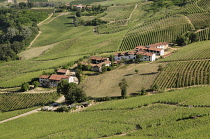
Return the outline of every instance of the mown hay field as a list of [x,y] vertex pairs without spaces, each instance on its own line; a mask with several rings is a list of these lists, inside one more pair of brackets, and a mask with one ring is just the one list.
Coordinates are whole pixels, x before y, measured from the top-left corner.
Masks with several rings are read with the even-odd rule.
[[[158,74],[157,70],[159,64],[151,64],[145,63],[147,64],[132,64],[126,67],[119,68],[112,71],[109,71],[100,75],[94,76],[89,76],[84,80],[86,81],[82,82],[81,86],[85,91],[88,96],[97,97],[116,96],[120,96],[121,94],[119,83],[124,77],[128,83],[127,94],[129,95],[133,93],[139,93],[142,88],[149,89],[152,84],[157,76]],[[139,70],[138,74],[137,72],[136,74],[135,69]]]

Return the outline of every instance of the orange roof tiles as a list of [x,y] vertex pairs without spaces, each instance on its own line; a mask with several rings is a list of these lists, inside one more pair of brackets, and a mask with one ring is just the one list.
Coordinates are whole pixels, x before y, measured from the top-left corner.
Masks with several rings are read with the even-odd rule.
[[70,78],[70,76],[62,75],[52,74],[49,79],[51,80],[55,80],[60,81],[62,79],[66,79]]
[[149,45],[149,46],[153,47],[157,47],[163,45],[168,45],[168,43],[166,42],[161,42],[157,43]]
[[65,73],[69,70],[65,69],[58,69],[57,72],[61,73]]

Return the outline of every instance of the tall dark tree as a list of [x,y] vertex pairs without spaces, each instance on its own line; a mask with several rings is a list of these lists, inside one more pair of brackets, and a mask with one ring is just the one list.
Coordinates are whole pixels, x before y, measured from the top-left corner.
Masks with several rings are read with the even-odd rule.
[[127,91],[128,84],[125,78],[123,78],[119,84],[119,86],[121,90],[121,95],[124,99],[125,97],[126,99]]

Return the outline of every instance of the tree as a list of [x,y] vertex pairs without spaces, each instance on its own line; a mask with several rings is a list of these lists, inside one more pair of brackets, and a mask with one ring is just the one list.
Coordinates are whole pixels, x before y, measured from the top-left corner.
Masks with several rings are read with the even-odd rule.
[[32,83],[34,86],[34,88],[36,88],[41,84],[37,81],[35,81]]
[[195,33],[191,33],[189,36],[190,43],[197,42],[198,40],[198,35]]
[[137,69],[135,69],[136,74],[140,71]]
[[81,11],[77,11],[79,12],[76,12],[76,16],[79,17],[81,17]]
[[82,77],[83,73],[81,69],[76,69],[76,76],[78,79],[80,84],[81,80],[82,82]]
[[58,84],[57,89],[58,94],[63,94],[66,100],[67,101],[71,103],[80,102],[86,101],[87,99],[86,95],[82,89],[78,87],[78,85],[77,84],[72,82],[70,83],[69,83],[65,80],[63,80]]
[[180,46],[182,46],[186,45],[185,38],[184,36],[178,36],[175,42]]
[[141,91],[140,95],[146,95],[147,93],[144,87],[141,89]]
[[24,91],[28,91],[30,87],[29,84],[29,83],[24,82],[21,86],[21,91],[26,92]]
[[20,2],[19,5],[20,8],[22,9],[26,7],[27,6],[25,2]]
[[162,70],[164,69],[162,65],[158,65],[158,72],[164,71]]
[[137,63],[141,62],[142,58],[143,60],[143,55],[142,54],[138,54],[137,53],[135,62]]
[[119,84],[119,86],[121,90],[121,96],[124,98],[126,98],[127,90],[128,84],[125,78],[123,78]]

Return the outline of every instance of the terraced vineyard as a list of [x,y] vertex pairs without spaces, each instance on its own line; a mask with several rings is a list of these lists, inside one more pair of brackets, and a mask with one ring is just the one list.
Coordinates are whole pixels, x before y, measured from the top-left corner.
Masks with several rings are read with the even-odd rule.
[[40,105],[44,105],[54,101],[54,100],[58,98],[58,97],[57,93],[35,93],[31,94],[27,93],[2,93],[4,94],[0,94],[0,110],[4,112],[11,111],[15,110],[28,108]]
[[210,54],[209,56],[210,48],[210,41],[204,41],[202,42],[197,42],[183,47],[179,49],[174,53],[170,56],[163,59],[160,59],[157,61],[162,62],[179,61],[190,60],[195,60],[206,59],[210,59]]
[[210,28],[206,28],[204,29],[203,29],[197,32],[199,41],[205,41],[210,39]]
[[173,62],[169,63],[159,75],[155,81],[154,84],[156,84],[161,88],[176,88],[194,85],[206,84],[210,84],[210,60],[199,60],[197,61],[186,61],[180,62],[182,61],[177,62]]
[[197,4],[204,9],[208,10],[209,12],[210,10],[210,1],[208,0],[198,0]]
[[196,3],[198,2],[195,2],[191,4],[188,4],[182,8],[179,12],[184,14],[188,14],[199,13],[205,12],[205,10]]
[[146,23],[142,25],[138,25],[130,29],[123,39],[122,43],[119,50],[122,51],[132,49],[137,46],[139,45],[143,45],[143,46],[151,44],[158,42],[172,42],[177,36],[181,35],[189,30],[193,29],[193,27],[186,18],[185,16],[181,15],[173,15],[175,16],[170,16],[162,19],[153,21],[149,23]]
[[[210,87],[198,87],[196,88],[192,88],[145,96],[136,97],[125,99],[106,102],[93,106],[77,113],[67,113],[41,112],[37,113],[11,121],[5,124],[0,124],[0,130],[5,133],[0,135],[1,138],[10,138],[14,137],[23,139],[28,138],[94,138],[111,137],[115,135],[124,135],[124,138],[153,138],[151,137],[166,138],[170,137],[173,138],[188,138],[192,137],[199,138],[199,137],[206,138],[210,138],[209,129],[209,116],[210,114],[208,105],[210,107],[209,99],[210,95],[209,91]],[[200,101],[195,102],[196,105],[191,106],[191,104],[182,106],[183,103],[193,101],[195,97]],[[117,136],[112,138],[118,138]]]
[[202,28],[209,25],[210,23],[210,13],[197,13],[195,14],[191,14],[187,16],[191,21],[192,23],[195,27],[196,28]]

